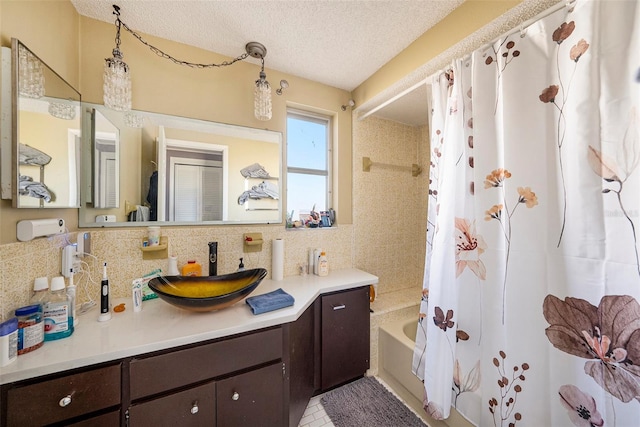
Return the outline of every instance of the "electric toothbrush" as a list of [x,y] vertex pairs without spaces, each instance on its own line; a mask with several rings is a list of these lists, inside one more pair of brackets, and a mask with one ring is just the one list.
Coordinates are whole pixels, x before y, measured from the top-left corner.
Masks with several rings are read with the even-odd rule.
[[100,310],[100,314],[97,321],[102,322],[107,321],[111,319],[111,315],[109,307],[109,284],[107,276],[107,264],[105,261],[103,268],[103,277],[101,283],[100,299],[101,303]]

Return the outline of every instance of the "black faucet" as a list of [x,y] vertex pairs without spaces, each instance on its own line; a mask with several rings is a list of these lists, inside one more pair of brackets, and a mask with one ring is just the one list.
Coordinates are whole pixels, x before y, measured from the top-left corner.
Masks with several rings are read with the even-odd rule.
[[217,274],[217,252],[218,242],[210,242],[208,243],[209,247],[209,276],[216,276]]

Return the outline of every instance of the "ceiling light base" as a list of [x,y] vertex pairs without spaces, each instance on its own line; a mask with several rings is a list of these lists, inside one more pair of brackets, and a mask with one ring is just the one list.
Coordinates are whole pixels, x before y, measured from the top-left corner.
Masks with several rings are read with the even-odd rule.
[[255,58],[262,59],[266,58],[267,51],[266,47],[260,43],[258,42],[248,42],[245,47],[247,54]]

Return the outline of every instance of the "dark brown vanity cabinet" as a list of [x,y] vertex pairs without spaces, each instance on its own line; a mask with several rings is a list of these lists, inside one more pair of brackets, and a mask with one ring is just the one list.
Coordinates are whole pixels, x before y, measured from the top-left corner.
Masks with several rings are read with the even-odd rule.
[[368,285],[360,288],[323,295],[313,302],[298,319],[293,322],[232,336],[125,358],[104,364],[91,366],[3,385],[0,389],[0,426],[63,425],[101,427],[128,426],[286,427],[297,427],[312,395],[364,375],[369,366],[369,300]]
[[129,364],[130,399],[131,403],[126,415],[129,426],[170,425],[231,427],[236,426],[283,426],[284,413],[283,392],[284,388],[283,361],[283,331],[280,326],[255,332],[179,349],[133,358]]
[[320,340],[321,350],[320,364],[321,390],[326,390],[364,375],[369,367],[370,343],[370,334],[369,287],[365,286],[346,291],[342,291],[320,296],[321,310]]

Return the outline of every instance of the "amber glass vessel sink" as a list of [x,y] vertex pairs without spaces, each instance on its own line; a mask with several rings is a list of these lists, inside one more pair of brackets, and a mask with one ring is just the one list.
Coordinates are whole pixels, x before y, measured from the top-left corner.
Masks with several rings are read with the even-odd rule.
[[224,275],[216,276],[162,276],[152,279],[149,283],[149,287],[164,301],[177,307],[188,310],[202,312],[217,310],[225,308],[248,296],[260,283],[267,276],[267,270],[263,268],[258,268]]

